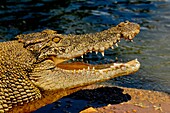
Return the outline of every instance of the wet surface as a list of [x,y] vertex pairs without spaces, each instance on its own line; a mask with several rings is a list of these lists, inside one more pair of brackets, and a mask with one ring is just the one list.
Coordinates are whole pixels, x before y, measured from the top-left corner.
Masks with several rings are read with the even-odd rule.
[[44,29],[51,29],[56,30],[60,33],[67,34],[72,33],[76,34],[80,34],[96,32],[109,28],[119,23],[119,22],[128,20],[134,22],[141,24],[141,30],[140,34],[136,37],[133,43],[127,42],[122,40],[119,45],[119,47],[115,47],[115,50],[110,49],[105,52],[105,58],[100,53],[96,56],[97,55],[85,55],[85,62],[93,63],[106,63],[113,62],[118,60],[123,62],[129,60],[137,58],[141,62],[141,66],[140,70],[136,73],[129,76],[120,77],[100,84],[116,85],[134,88],[154,90],[166,92],[170,93],[170,50],[170,31],[170,1],[152,1],[144,0],[146,1],[136,0],[129,1],[127,0],[61,0],[41,0],[37,1],[25,0],[20,0],[20,2],[13,2],[9,0],[7,1],[2,1],[0,4],[0,41],[4,41],[13,40],[17,34],[34,32],[43,30]]

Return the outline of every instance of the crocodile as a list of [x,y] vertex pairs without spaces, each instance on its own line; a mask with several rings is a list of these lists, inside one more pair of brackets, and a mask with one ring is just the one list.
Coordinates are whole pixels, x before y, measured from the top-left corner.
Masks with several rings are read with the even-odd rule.
[[100,32],[84,34],[77,35],[75,34],[58,34],[57,31],[52,30],[48,29],[38,32],[26,34],[21,34],[16,36],[14,40],[0,43],[0,113],[17,113],[32,112],[63,97],[79,90],[88,85],[93,84],[97,82],[105,81],[115,77],[126,75],[134,73],[139,69],[140,65],[139,61],[136,59],[129,61],[125,63],[114,63],[93,65],[88,63],[81,62],[73,63],[69,65],[68,61],[75,58],[80,57],[89,52],[101,52],[104,56],[104,51],[109,48],[117,44],[122,38],[132,41],[135,36],[140,32],[140,26],[137,24],[132,22],[126,21],[127,22],[122,22],[116,26]]

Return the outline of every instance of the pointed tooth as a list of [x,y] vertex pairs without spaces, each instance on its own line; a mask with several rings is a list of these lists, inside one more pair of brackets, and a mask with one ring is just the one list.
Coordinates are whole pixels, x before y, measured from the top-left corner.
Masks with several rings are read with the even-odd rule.
[[88,65],[88,70],[90,70],[90,67]]
[[135,61],[138,62],[138,59],[136,57]]
[[132,42],[133,42],[133,40],[129,40]]
[[101,52],[101,53],[104,58],[104,52],[105,51]]
[[89,52],[92,53],[92,51]]
[[118,47],[118,46],[117,42],[115,45]]
[[115,49],[113,48],[115,47],[111,46],[112,49]]
[[98,51],[96,51],[96,54],[98,54]]
[[76,70],[74,70],[74,73],[76,73]]
[[118,60],[118,57],[115,57],[116,60]]
[[95,67],[93,67],[92,70],[95,70]]
[[80,57],[83,58],[83,55]]
[[71,59],[74,61],[75,61],[75,58]]

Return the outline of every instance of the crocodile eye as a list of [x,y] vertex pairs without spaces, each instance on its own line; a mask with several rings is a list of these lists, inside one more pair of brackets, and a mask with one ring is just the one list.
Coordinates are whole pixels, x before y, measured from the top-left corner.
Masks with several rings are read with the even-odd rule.
[[53,37],[52,41],[55,41],[53,42],[58,43],[59,42],[61,38],[57,36],[55,37]]

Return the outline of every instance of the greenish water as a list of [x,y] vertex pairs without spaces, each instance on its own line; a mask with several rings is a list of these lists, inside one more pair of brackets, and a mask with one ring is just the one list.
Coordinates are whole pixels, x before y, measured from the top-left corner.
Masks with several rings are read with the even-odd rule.
[[[37,1],[25,0],[21,0],[18,2],[13,2],[9,0],[7,2],[5,1],[0,3],[0,41],[5,41],[12,40],[17,34],[33,32],[40,31],[46,28],[56,30],[60,33],[67,34],[72,33],[76,34],[80,34],[100,31],[108,28],[119,23],[119,22],[128,20],[141,24],[141,30],[140,34],[136,37],[133,43],[126,42],[122,40],[119,45],[121,45],[113,51],[110,49],[104,52],[106,53],[105,58],[101,58],[102,62],[106,63],[111,60],[115,60],[115,56],[125,61],[130,60],[137,58],[141,62],[141,66],[140,70],[136,73],[129,76],[121,77],[110,80],[100,84],[116,85],[135,88],[154,90],[166,92],[170,93],[170,11],[170,2],[166,1],[132,0],[69,0],[55,0],[57,1],[49,0],[41,0]],[[90,60],[89,61],[91,63],[95,63]]]

